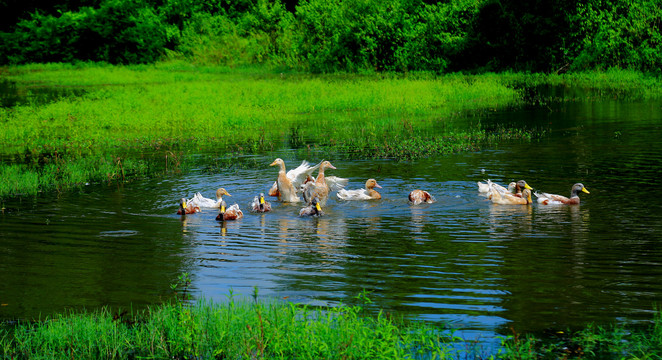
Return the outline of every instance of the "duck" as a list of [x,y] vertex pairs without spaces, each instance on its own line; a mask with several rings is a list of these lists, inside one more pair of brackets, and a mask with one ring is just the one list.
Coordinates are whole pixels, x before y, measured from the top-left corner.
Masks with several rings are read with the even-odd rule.
[[232,196],[223,188],[219,188],[216,192],[216,200],[210,199],[211,198],[206,198],[199,192],[195,194],[191,201],[192,201],[202,208],[219,208],[220,203],[223,195]]
[[477,182],[478,188],[479,193],[486,195],[490,195],[489,194],[493,188],[502,193],[510,193],[515,194],[520,197],[523,189],[527,188],[530,190],[534,190],[528,184],[525,180],[520,180],[516,182],[510,182],[507,188],[503,186],[490,181],[488,178],[485,183]]
[[479,182],[477,182],[478,188],[478,192],[482,194],[488,194],[493,186],[500,190],[498,191],[505,192],[509,192],[514,193],[516,188],[516,182],[510,182],[507,188],[501,185],[497,184],[493,182],[492,183],[490,179],[487,179],[485,183]]
[[243,218],[243,213],[240,209],[238,204],[236,203],[229,207],[227,207],[225,200],[221,200],[219,207],[220,211],[216,218],[217,221],[235,220]]
[[[317,177],[315,180],[311,198],[317,198],[318,201],[323,207],[328,199],[329,194],[332,189],[325,176],[325,169],[337,169],[329,161],[325,160],[319,164],[319,172]],[[332,182],[334,189],[339,185],[339,179],[348,181],[348,179],[338,178],[333,178]]]
[[201,211],[199,206],[193,202],[189,201],[185,198],[181,198],[179,203],[179,207],[177,213],[179,215],[195,214],[196,213]]
[[300,187],[300,191],[302,194],[305,203],[307,204],[311,204],[315,187],[315,180],[312,176],[308,175],[306,180],[304,182]]
[[515,183],[515,192],[514,190],[515,195],[520,197],[524,197],[523,194],[524,189],[533,190],[533,188],[524,180],[520,180]]
[[492,190],[488,196],[492,203],[506,205],[527,205],[532,203],[531,194],[531,189],[526,188],[521,192],[521,196],[507,192],[503,193],[495,189]]
[[428,203],[433,203],[436,201],[432,195],[428,192],[423,190],[417,189],[412,191],[411,191],[409,195],[409,200],[413,205],[417,205],[423,203],[423,202]]
[[254,212],[267,212],[271,211],[271,204],[265,200],[264,194],[260,192],[259,196],[255,196],[251,204],[251,211]]
[[567,205],[573,205],[580,204],[579,192],[583,192],[587,194],[591,193],[586,189],[582,183],[577,183],[572,186],[571,190],[571,194],[570,198],[560,195],[545,193],[533,193],[537,198],[537,203],[544,205],[558,205],[562,204]]
[[276,158],[269,166],[279,166],[279,171],[277,179],[269,190],[268,195],[278,197],[279,201],[288,202],[299,202],[300,200],[296,190],[297,190],[307,177],[311,175],[313,171],[317,169],[320,165],[316,165],[311,167],[308,162],[304,160],[297,168],[286,171],[285,164],[281,158]]
[[381,195],[373,188],[382,188],[377,182],[376,180],[371,178],[366,181],[364,189],[348,190],[342,189],[338,191],[337,196],[339,199],[346,200],[376,200],[381,199]]
[[313,197],[310,204],[300,210],[299,215],[301,217],[317,216],[321,216],[325,214],[324,213],[321,208],[321,206],[317,197]]

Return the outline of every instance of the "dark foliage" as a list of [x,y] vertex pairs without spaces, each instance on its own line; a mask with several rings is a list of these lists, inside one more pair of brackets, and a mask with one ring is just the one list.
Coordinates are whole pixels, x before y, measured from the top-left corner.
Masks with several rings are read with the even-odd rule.
[[624,68],[655,72],[662,68],[662,8],[657,0],[592,0],[578,3],[561,0],[465,0],[447,1],[425,0],[64,0],[49,2],[0,0],[0,13],[3,20],[0,36],[0,63],[103,61],[113,63],[146,63],[160,60],[165,56],[182,56],[193,62],[235,65],[261,63],[298,68],[314,72],[409,71],[429,71],[433,72],[503,70],[554,72],[575,69]]

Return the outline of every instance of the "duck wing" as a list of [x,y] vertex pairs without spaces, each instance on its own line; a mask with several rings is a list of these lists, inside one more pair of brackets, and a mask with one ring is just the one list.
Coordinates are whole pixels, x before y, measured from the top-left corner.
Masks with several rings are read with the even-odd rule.
[[345,178],[341,178],[336,176],[325,176],[325,180],[327,184],[327,185],[331,191],[338,191],[344,188],[348,184],[349,180],[349,179]]
[[478,191],[479,193],[483,193],[485,194],[489,192],[491,187],[490,188],[489,180],[489,178],[486,183],[478,182],[477,181]]
[[578,203],[578,201],[573,201],[573,199],[568,198],[564,196],[555,194],[543,193],[534,192],[534,194],[537,198],[537,203],[545,205],[552,205],[571,204]]
[[226,215],[232,219],[240,219],[243,217],[243,213],[240,209],[238,204],[233,204],[233,205],[229,207],[226,211]]
[[310,165],[307,161],[303,160],[301,164],[297,168],[289,170],[287,173],[287,177],[291,181],[294,188],[298,189],[301,185],[307,179],[308,175],[310,175],[319,168],[319,164],[314,166],[310,166]]
[[341,189],[337,192],[337,196],[339,199],[346,200],[371,200],[372,198],[365,189],[350,190]]
[[491,194],[493,195],[491,199],[493,203],[505,205],[524,205],[528,204],[527,199],[515,196],[509,193],[501,193],[497,191]]
[[[291,183],[294,189],[299,189],[306,179],[310,175],[317,169],[319,168],[319,164],[312,166],[306,161],[304,159],[301,164],[297,168],[291,169],[286,173],[286,176]],[[277,181],[275,181],[272,186],[268,192],[268,196],[279,196],[279,193],[277,185]]]
[[208,198],[206,198],[199,192],[198,192],[189,201],[197,205],[198,207],[203,208],[218,208],[219,206],[219,201]]

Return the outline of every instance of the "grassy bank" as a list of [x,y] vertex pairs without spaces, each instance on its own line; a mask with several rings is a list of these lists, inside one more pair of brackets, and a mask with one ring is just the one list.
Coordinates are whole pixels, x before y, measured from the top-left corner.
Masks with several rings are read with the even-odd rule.
[[501,349],[487,350],[477,343],[467,343],[453,335],[453,331],[425,323],[406,321],[382,312],[374,316],[366,315],[361,306],[341,306],[323,310],[276,301],[236,300],[231,297],[228,302],[221,304],[203,300],[189,305],[177,302],[155,306],[136,314],[126,312],[112,313],[107,310],[53,316],[41,321],[0,326],[0,357],[10,359],[259,359],[521,359],[659,359],[662,355],[662,319],[658,312],[652,324],[636,328],[591,326],[571,334],[560,331],[544,338],[519,334],[501,337]]
[[[339,157],[409,159],[461,151],[471,151],[503,141],[518,140],[529,141],[538,134],[532,129],[483,129],[480,124],[480,114],[507,109],[524,103],[521,87],[576,81],[571,78],[517,74],[449,75],[438,77],[427,74],[393,75],[319,75],[285,73],[265,68],[196,67],[184,62],[140,66],[113,66],[98,64],[69,65],[65,64],[29,65],[4,69],[1,76],[28,92],[49,89],[76,88],[75,94],[46,103],[30,102],[0,109],[0,140],[3,144],[0,169],[0,197],[33,193],[91,183],[121,181],[190,169],[195,154],[211,154],[231,162],[232,154],[257,154],[284,149],[319,152]],[[595,81],[601,89],[611,86],[628,89],[635,83],[646,84],[648,96],[660,96],[658,80],[631,73],[607,73],[607,78],[630,77],[625,82]]]
[[105,310],[89,313],[58,315],[41,322],[19,325],[15,329],[0,333],[0,350],[4,358],[57,359],[127,359],[131,358],[186,359],[294,359],[386,358],[393,359],[416,358],[444,358],[454,338],[447,332],[419,323],[411,323],[383,314],[373,317],[363,316],[361,307],[341,306],[324,311],[282,302],[262,302],[246,300],[231,300],[227,303],[220,304],[202,300],[190,305],[171,303],[153,307],[138,314],[113,314]]

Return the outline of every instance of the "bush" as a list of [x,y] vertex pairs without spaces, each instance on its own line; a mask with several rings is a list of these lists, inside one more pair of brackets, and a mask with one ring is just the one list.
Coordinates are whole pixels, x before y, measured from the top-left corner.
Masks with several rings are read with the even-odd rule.
[[223,12],[215,15],[204,12],[192,15],[190,19],[185,22],[177,49],[180,53],[194,62],[205,64],[242,65],[258,63],[287,63],[290,41],[280,41],[289,29],[293,16],[285,10],[283,5],[279,2],[270,2],[266,0],[258,0],[250,10],[236,17],[229,16]]
[[[467,0],[445,1],[419,0],[300,0],[296,8],[291,8],[296,1],[286,0],[290,12],[281,0],[95,0],[97,7],[79,7],[65,0],[63,5],[50,6],[50,13],[34,12],[27,18],[5,28],[14,31],[0,34],[0,63],[103,61],[113,63],[147,63],[157,61],[165,54],[184,57],[196,63],[230,65],[261,64],[282,65],[318,73],[340,72],[477,71],[508,70],[548,72],[570,69],[582,70],[589,69],[624,68],[643,71],[658,71],[662,66],[662,8],[657,0],[591,0],[579,3],[560,0]],[[0,12],[8,7],[0,3]]]
[[577,55],[572,65],[576,69],[602,69],[611,67],[649,71],[659,71],[662,66],[662,8],[657,0],[645,0],[634,2],[621,0],[603,1],[597,0],[578,4],[576,13],[572,18],[572,22],[575,33]]
[[38,12],[33,13],[29,19],[18,22],[14,32],[2,34],[3,43],[0,47],[4,62],[15,64],[34,62],[72,62],[82,60],[100,61],[114,63],[146,63],[158,60],[165,46],[166,27],[152,9],[139,1],[105,0],[99,9],[85,7],[76,12],[62,12],[59,16],[45,15]]
[[463,1],[429,5],[416,1],[391,1],[381,2],[365,0],[336,1],[314,0],[306,0],[297,8],[298,34],[298,51],[305,60],[308,69],[315,72],[352,71],[395,71],[428,70],[443,72],[447,67],[451,57],[458,53],[464,46],[470,25],[475,12],[475,2]]

